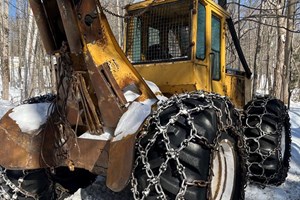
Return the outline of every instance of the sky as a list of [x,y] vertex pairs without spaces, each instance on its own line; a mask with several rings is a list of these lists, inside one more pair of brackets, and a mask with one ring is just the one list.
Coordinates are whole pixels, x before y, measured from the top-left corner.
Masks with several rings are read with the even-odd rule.
[[[13,18],[15,18],[17,14],[17,12],[23,12],[20,10],[21,9],[17,7],[17,3],[16,0],[4,0],[4,2],[9,2],[9,16]],[[26,2],[25,0],[24,2]]]

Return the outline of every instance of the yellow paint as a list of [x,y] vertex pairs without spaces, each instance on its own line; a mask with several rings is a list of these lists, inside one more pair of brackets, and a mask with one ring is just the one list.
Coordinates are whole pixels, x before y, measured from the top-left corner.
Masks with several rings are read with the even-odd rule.
[[[218,93],[218,94],[228,96],[238,108],[244,106],[244,81],[245,77],[239,77],[235,75],[230,75],[226,74],[225,62],[225,44],[225,34],[226,20],[230,15],[221,7],[212,1],[210,0],[193,0],[193,4],[196,11],[198,10],[198,2],[205,6],[206,12],[206,28],[205,32],[206,40],[206,57],[203,61],[196,58],[197,30],[197,12],[193,12],[191,19],[191,39],[193,44],[192,49],[191,59],[187,61],[179,61],[158,63],[146,64],[136,64],[135,66],[139,73],[146,79],[155,82],[161,89],[163,93],[168,94],[180,93],[185,91],[202,90]],[[221,22],[221,48],[220,52],[221,78],[219,81],[212,81],[211,75],[210,50],[212,45],[211,42],[211,36],[212,32],[211,28],[212,16],[213,15],[219,18]],[[128,12],[140,9],[144,9],[150,5],[153,1],[146,1],[126,7]],[[176,0],[165,0],[154,4],[151,6],[157,6],[172,2],[176,2]],[[241,85],[237,85],[238,82]]]
[[104,14],[100,14],[102,15],[98,18],[101,20],[102,29],[105,39],[104,43],[102,38],[94,42],[85,44],[85,55],[88,51],[91,54],[94,64],[99,67],[104,63],[108,63],[110,67],[110,71],[111,71],[116,81],[121,89],[124,89],[127,85],[135,84],[137,88],[139,88],[141,95],[138,99],[139,101],[143,101],[146,99],[155,99],[156,97],[147,85],[141,76],[131,64],[118,44],[111,30],[108,22]]

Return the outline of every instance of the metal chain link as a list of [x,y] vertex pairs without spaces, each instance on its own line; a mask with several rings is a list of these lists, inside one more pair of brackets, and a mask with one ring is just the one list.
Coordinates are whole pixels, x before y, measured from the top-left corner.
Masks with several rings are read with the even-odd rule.
[[136,17],[138,17],[142,15],[150,9],[153,5],[153,4],[157,2],[157,0],[153,0],[148,6],[139,12],[135,14],[131,15],[125,15],[125,16],[117,14],[118,13],[115,13],[112,11],[102,6],[101,7],[103,11],[115,17],[121,18],[126,20],[129,19]]
[[17,200],[20,195],[25,197],[26,199],[29,198],[36,200],[38,200],[38,199],[37,195],[30,193],[22,189],[22,184],[27,174],[24,170],[23,175],[18,180],[18,185],[15,185],[6,175],[6,169],[0,167],[0,199],[7,200]]
[[[151,191],[151,188],[155,188],[155,192],[159,195],[157,199],[167,199],[167,197],[160,182],[162,174],[166,172],[168,163],[172,160],[175,161],[177,172],[181,181],[180,188],[176,196],[176,200],[183,200],[188,187],[194,186],[203,188],[207,188],[207,198],[210,199],[211,183],[213,175],[213,168],[212,170],[214,152],[218,151],[220,138],[223,132],[230,134],[227,130],[231,129],[234,134],[238,134],[239,138],[238,144],[243,144],[240,121],[236,125],[232,118],[230,108],[232,104],[227,98],[216,94],[208,93],[201,91],[196,92],[181,94],[172,97],[167,101],[160,105],[147,120],[140,135],[137,139],[136,146],[137,156],[134,165],[131,180],[131,184],[134,200],[145,200]],[[179,158],[181,151],[187,148],[191,142],[195,142],[195,141],[203,147],[210,150],[211,152],[209,168],[209,174],[206,180],[188,180],[184,165],[181,162]],[[193,114],[199,113],[207,109],[211,109],[215,111],[218,123],[216,136],[211,144],[207,138],[201,135],[201,131],[197,130],[194,121]],[[178,148],[171,147],[171,144],[167,129],[178,121],[180,117],[184,117],[186,119],[188,127],[190,131],[186,139],[182,141]],[[150,150],[157,141],[159,136],[163,138],[162,141],[166,150],[165,154],[166,160],[160,164],[158,173],[156,173],[150,168],[150,164],[148,160],[148,155]],[[140,164],[147,175],[147,186],[141,191],[138,190],[138,180],[134,173]],[[165,125],[162,125],[160,119],[160,114],[171,106],[175,106],[178,108],[178,112],[170,117]],[[196,99],[200,99],[204,102],[192,108],[188,108],[183,101],[191,98]],[[145,147],[141,143],[142,139],[148,134],[148,131],[155,126],[155,131],[150,140],[149,138]],[[217,101],[221,101],[225,103],[225,110],[221,110],[215,103]],[[234,110],[236,116],[240,116],[238,112]],[[240,148],[241,152],[244,148]]]
[[[247,137],[247,135],[244,135],[245,140],[245,144],[254,143],[258,146],[254,149],[248,146],[246,149],[247,154],[250,156],[254,154],[259,155],[261,159],[260,159],[255,162],[250,162],[248,158],[246,163],[247,169],[247,176],[251,178],[257,178],[265,180],[260,184],[263,188],[272,181],[276,177],[280,177],[282,174],[278,174],[283,170],[280,170],[284,167],[282,164],[283,156],[281,152],[281,143],[283,135],[281,134],[285,125],[284,123],[278,125],[281,125],[279,126],[276,125],[276,131],[274,132],[265,131],[262,124],[264,116],[271,116],[275,118],[285,119],[288,115],[288,111],[286,107],[283,111],[280,116],[276,116],[275,114],[271,113],[267,110],[267,105],[270,100],[275,100],[270,96],[265,97],[257,99],[257,98],[252,101],[245,111],[247,114],[247,118],[245,121],[245,127],[243,128],[250,129],[257,129],[261,136],[255,137]],[[277,155],[279,166],[277,172],[270,176],[266,176],[265,170],[262,164],[272,155]],[[272,150],[271,150],[266,153],[261,151],[261,144],[260,140],[268,136],[272,136],[273,135],[279,135],[277,142],[277,146]],[[257,123],[253,126],[254,125],[249,124],[249,118],[254,118],[259,119],[259,123]],[[252,166],[257,166],[261,169],[261,173],[253,172]],[[248,112],[254,110],[258,110],[263,108],[263,111],[259,113]],[[284,177],[283,180],[280,180],[276,183],[271,183],[274,185],[279,185],[284,181]]]

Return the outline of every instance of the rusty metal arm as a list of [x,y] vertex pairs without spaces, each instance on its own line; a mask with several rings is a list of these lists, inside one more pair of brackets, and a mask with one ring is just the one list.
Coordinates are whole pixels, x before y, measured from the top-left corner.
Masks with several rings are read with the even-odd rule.
[[[94,92],[96,99],[95,107],[99,111],[102,127],[116,127],[120,118],[126,110],[126,100],[122,92],[130,85],[135,85],[141,94],[137,101],[143,101],[147,99],[157,99],[145,82],[129,61],[122,50],[119,46],[111,30],[108,22],[102,10],[101,3],[97,0],[72,1],[68,0],[50,0],[41,2],[40,0],[30,0],[34,15],[37,20],[38,27],[42,35],[42,39],[48,53],[58,52],[61,45],[64,41],[67,41],[73,61],[74,70],[79,69],[88,72],[88,79],[84,82],[91,84],[87,86]],[[103,166],[108,166],[107,173],[107,186],[114,191],[120,191],[126,186],[131,172],[134,155],[134,151],[135,135],[131,135],[120,141],[110,143],[108,152],[109,158],[101,160]],[[85,165],[81,162],[74,162],[87,167],[91,171],[90,165]],[[90,155],[94,157],[99,154]]]

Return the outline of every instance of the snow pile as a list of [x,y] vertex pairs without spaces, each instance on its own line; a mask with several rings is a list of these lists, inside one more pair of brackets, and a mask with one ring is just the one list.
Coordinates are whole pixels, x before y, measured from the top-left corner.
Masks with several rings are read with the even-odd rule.
[[154,83],[150,81],[145,80],[147,81],[146,82],[148,86],[151,90],[156,96],[159,101],[159,103],[167,100],[168,98],[164,96],[163,95],[158,86]]
[[136,133],[143,123],[147,117],[151,114],[151,110],[152,106],[156,103],[158,98],[158,100],[161,102],[166,100],[167,98],[163,96],[158,86],[154,83],[150,81],[146,81],[147,84],[153,93],[156,95],[157,99],[152,99],[148,99],[143,102],[137,102],[133,100],[135,100],[141,95],[139,90],[138,89],[135,85],[132,85],[128,86],[128,87],[124,93],[125,97],[128,102],[132,102],[128,108],[128,110],[124,113],[119,121],[116,129],[114,133],[114,137],[113,141],[117,141],[129,135]]
[[13,119],[19,126],[22,132],[31,134],[36,133],[40,129],[41,125],[45,123],[50,113],[49,108],[51,104],[49,103],[38,103],[36,104],[26,104],[15,107],[9,115],[9,117]]
[[146,0],[135,0],[131,3],[133,4],[145,1]]
[[85,139],[98,140],[102,140],[106,141],[111,139],[112,137],[112,132],[104,130],[104,131],[105,132],[100,135],[95,135],[88,132],[85,133],[81,135],[80,136],[79,138]]
[[130,135],[136,133],[137,131],[141,126],[145,120],[151,113],[151,106],[156,102],[155,98],[154,100],[148,100],[144,102],[140,103],[141,102],[134,102],[129,106],[128,110],[124,113],[119,121],[116,129],[114,135],[115,136],[113,140],[113,141],[117,141],[120,140],[128,135]]
[[131,84],[129,85],[123,89],[123,93],[127,102],[132,102],[136,100],[140,95],[141,97],[141,93],[135,84]]

